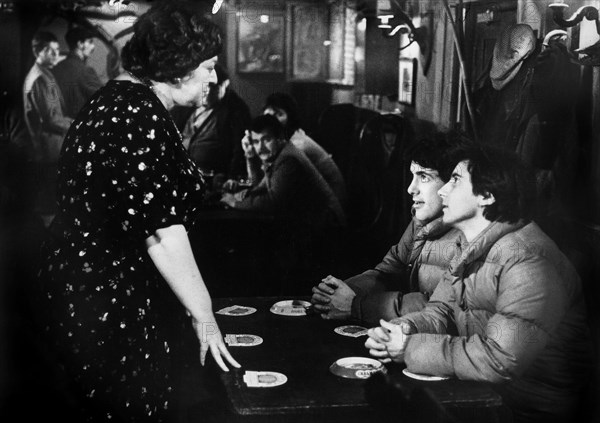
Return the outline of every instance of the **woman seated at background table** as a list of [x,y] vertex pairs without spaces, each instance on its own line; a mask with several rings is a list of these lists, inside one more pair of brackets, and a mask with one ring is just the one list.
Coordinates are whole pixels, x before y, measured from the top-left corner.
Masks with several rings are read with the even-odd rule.
[[[284,218],[313,227],[335,227],[344,226],[346,221],[345,215],[339,200],[323,177],[306,156],[287,139],[283,125],[274,117],[269,115],[263,115],[254,119],[250,129],[242,140],[242,148],[247,161],[248,176],[252,184],[251,188],[233,193],[227,192],[223,194],[221,201],[233,208],[273,213]],[[255,161],[258,156],[260,162]]]
[[301,129],[298,108],[296,101],[289,95],[284,93],[276,92],[267,97],[263,110],[263,114],[269,114],[275,116],[284,127],[286,136],[294,146],[304,153],[321,174],[338,198],[343,207],[347,199],[344,179],[338,167],[332,158],[331,155]]

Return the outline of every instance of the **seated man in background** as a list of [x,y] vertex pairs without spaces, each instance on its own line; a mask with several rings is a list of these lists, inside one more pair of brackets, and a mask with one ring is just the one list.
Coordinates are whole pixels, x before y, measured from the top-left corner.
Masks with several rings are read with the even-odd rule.
[[251,116],[248,106],[230,86],[230,81],[227,71],[217,62],[215,68],[217,83],[209,83],[208,93],[202,106],[198,108],[176,107],[172,112],[174,119],[182,134],[183,142],[191,157],[202,170],[235,178],[245,174],[245,166],[240,143],[245,131],[250,126]]
[[[340,227],[345,225],[345,215],[338,199],[320,174],[304,154],[291,144],[285,136],[284,128],[274,116],[262,115],[253,120],[249,131],[242,140],[242,146],[246,158],[249,178],[252,182],[252,188],[234,193],[225,192],[221,201],[233,208],[273,213],[284,218],[290,218],[293,222],[303,224],[309,227]],[[255,157],[260,158],[260,169],[256,166]]]
[[436,138],[420,140],[409,147],[405,153],[405,160],[410,162],[410,170],[413,176],[407,191],[413,198],[412,213],[414,217],[408,226],[398,244],[392,247],[382,261],[374,268],[343,281],[330,275],[323,279],[321,283],[313,288],[312,302],[316,310],[325,319],[344,319],[353,318],[375,324],[381,319],[391,319],[413,311],[422,309],[448,266],[455,249],[453,243],[457,232],[441,222],[442,202],[437,192],[449,179],[454,165],[448,156],[452,143],[449,138],[441,135]]
[[498,383],[497,389],[513,412],[515,421],[540,421],[546,422],[571,421],[578,404],[577,400],[591,367],[591,346],[581,282],[574,268],[554,243],[530,218],[532,214],[530,203],[534,200],[532,179],[513,152],[471,147],[459,150],[455,158],[457,164],[449,182],[438,191],[443,203],[443,222],[463,232],[456,239],[458,251],[425,308],[421,311],[403,316],[390,322],[380,321],[381,326],[370,330],[366,346],[374,357],[387,361],[404,362],[410,372]]
[[64,36],[70,51],[66,58],[57,64],[52,71],[64,97],[65,107],[64,113],[68,116],[74,119],[82,108],[96,91],[103,86],[94,68],[86,65],[87,60],[95,49],[94,39],[96,35],[88,29],[76,26],[69,29]]

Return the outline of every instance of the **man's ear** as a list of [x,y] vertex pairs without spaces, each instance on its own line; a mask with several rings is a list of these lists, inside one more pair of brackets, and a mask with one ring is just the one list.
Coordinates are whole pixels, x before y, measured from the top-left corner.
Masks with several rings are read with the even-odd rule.
[[482,206],[488,206],[494,203],[495,203],[495,198],[493,194],[489,192],[487,192],[480,196],[479,205]]

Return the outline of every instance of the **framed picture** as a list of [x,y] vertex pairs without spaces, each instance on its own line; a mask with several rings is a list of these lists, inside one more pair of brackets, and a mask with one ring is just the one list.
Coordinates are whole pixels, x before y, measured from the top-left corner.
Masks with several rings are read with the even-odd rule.
[[288,78],[297,81],[323,81],[327,79],[328,67],[328,52],[325,43],[328,38],[328,10],[325,4],[309,4],[298,2],[291,2],[286,4],[290,25],[288,31],[289,53]]
[[238,21],[237,40],[237,73],[284,73],[284,45],[285,23],[284,16],[271,13],[251,16],[241,16]]
[[399,73],[398,96],[398,102],[407,105],[414,107],[415,103],[416,91],[417,63],[417,59],[409,58],[399,58]]

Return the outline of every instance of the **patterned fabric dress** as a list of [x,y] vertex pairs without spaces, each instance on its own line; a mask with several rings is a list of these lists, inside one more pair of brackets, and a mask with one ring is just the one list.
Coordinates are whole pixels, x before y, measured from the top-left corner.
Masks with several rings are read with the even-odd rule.
[[188,229],[196,207],[200,203],[204,188],[202,176],[181,145],[181,137],[164,106],[148,87],[126,81],[111,81],[98,91],[84,108],[66,136],[60,163],[58,190],[59,211],[51,227],[52,238],[45,247],[46,259],[40,273],[43,289],[40,309],[44,316],[44,329],[61,362],[83,400],[88,421],[165,421],[173,404],[172,394],[176,387],[172,367],[185,324],[189,324],[184,309],[158,271],[146,251],[145,240],[158,229],[182,223]]

